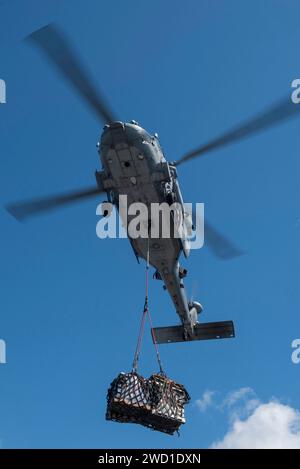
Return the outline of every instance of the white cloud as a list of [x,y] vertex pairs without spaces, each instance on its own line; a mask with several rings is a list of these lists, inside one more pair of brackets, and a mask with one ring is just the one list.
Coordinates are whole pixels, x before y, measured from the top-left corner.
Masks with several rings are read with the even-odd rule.
[[[220,395],[217,391],[207,390],[203,393],[202,397],[196,400],[195,402],[199,410],[202,412],[206,411],[209,407],[213,407],[215,409],[219,411],[230,411],[232,416],[247,414],[257,406],[260,402],[256,397],[255,393],[252,388],[248,387],[244,387],[237,390],[230,392],[226,395],[224,399],[220,399]],[[216,398],[218,394],[219,399]]]
[[198,408],[202,413],[208,408],[212,408],[226,415],[228,422],[228,430],[224,437],[218,441],[213,442],[210,448],[239,449],[300,449],[300,411],[273,398],[266,402],[262,402],[257,396],[252,388],[248,387],[242,387],[242,388],[229,392],[223,399],[218,392],[208,390],[204,392],[202,397],[195,402]]
[[243,387],[239,389],[231,392],[226,396],[222,404],[223,406],[228,407],[232,407],[238,403],[238,401],[240,401],[247,398],[251,395],[255,394],[252,388],[248,387]]
[[[241,420],[239,417],[235,417],[230,426],[229,430],[222,440],[216,442],[211,445],[212,448],[237,449],[300,449],[300,412],[293,408],[273,400],[267,403],[257,403],[259,402],[256,398],[254,409],[248,408],[250,414],[245,420]],[[254,400],[252,398],[248,403]]]
[[245,418],[249,416],[261,403],[261,402],[257,397],[254,390],[249,387],[243,387],[228,393],[219,406],[220,410],[226,411],[230,414],[228,416],[230,422],[234,422],[235,420]]
[[209,407],[213,405],[213,396],[215,395],[215,391],[206,390],[203,394],[202,398],[196,400],[196,404],[201,412],[203,412]]

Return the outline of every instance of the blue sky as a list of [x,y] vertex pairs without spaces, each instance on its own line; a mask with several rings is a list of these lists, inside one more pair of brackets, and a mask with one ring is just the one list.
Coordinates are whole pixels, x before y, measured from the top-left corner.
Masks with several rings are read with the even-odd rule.
[[[256,405],[278,402],[295,411],[300,408],[299,386],[300,366],[291,362],[291,341],[300,337],[299,298],[300,256],[299,119],[180,167],[179,176],[185,201],[205,202],[206,215],[248,254],[229,262],[220,262],[205,248],[192,254],[186,265],[189,270],[187,288],[204,306],[203,321],[234,319],[237,337],[233,340],[188,343],[160,347],[167,374],[186,386],[193,399],[186,412],[187,422],[178,439],[135,426],[105,422],[106,389],[120,371],[130,371],[144,296],[144,267],[137,264],[127,240],[99,240],[96,236],[96,202],[91,200],[20,225],[1,208],[1,254],[0,337],[7,343],[7,364],[0,366],[0,441],[3,448],[208,447],[230,432],[233,418],[251,418],[251,408],[246,416],[237,417],[226,403],[232,392],[248,388],[248,396],[256,396]],[[0,77],[7,83],[7,103],[0,106],[0,142],[1,156],[0,189],[2,207],[9,201],[85,186],[94,183],[94,170],[100,166],[95,146],[103,127],[39,54],[21,41],[28,33],[55,20],[66,32],[122,120],[136,119],[149,131],[158,133],[168,159],[172,160],[289,93],[292,80],[300,77],[298,52],[300,4],[295,0],[241,1],[113,1],[80,0],[66,1],[2,0],[0,4]],[[151,281],[150,303],[155,325],[176,325],[177,319],[170,300],[159,282]],[[142,353],[140,372],[147,376],[157,369],[150,340],[147,334]],[[213,392],[210,404],[204,407],[198,404],[206,391]]]

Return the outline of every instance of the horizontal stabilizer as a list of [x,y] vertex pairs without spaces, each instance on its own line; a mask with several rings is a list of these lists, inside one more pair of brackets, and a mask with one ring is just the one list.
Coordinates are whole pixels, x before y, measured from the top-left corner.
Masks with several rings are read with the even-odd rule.
[[152,329],[152,334],[155,338],[156,342],[160,344],[165,343],[181,342],[199,340],[220,339],[227,338],[231,338],[235,337],[235,334],[233,321],[225,321],[221,322],[214,322],[198,324],[194,328],[194,332],[192,336],[184,337],[184,330],[183,326],[158,327]]

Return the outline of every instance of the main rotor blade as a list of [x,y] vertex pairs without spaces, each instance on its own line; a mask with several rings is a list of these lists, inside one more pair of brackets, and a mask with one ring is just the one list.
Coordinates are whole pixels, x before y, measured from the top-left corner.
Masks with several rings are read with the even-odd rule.
[[67,204],[89,198],[95,195],[103,193],[98,187],[89,188],[78,191],[36,199],[31,200],[24,202],[9,204],[6,208],[8,212],[20,221],[31,216],[37,215],[41,213],[46,211],[55,209]]
[[95,111],[100,119],[107,123],[117,120],[108,107],[102,95],[96,89],[85,69],[81,64],[70,43],[59,29],[51,23],[28,36],[26,39],[33,43],[41,49],[50,62],[54,64],[61,73],[73,86],[84,99],[93,111]]
[[238,141],[256,134],[257,133],[265,130],[290,118],[300,115],[300,105],[294,104],[290,97],[283,100],[257,115],[253,118],[246,121],[239,126],[227,132],[207,143],[187,153],[181,158],[175,162],[177,166],[190,160],[227,145]]
[[[231,241],[217,230],[213,226],[207,219],[205,216],[204,223],[204,247],[207,243],[207,245],[213,253],[216,256],[221,259],[226,260],[241,256],[245,253],[242,251]],[[200,220],[198,219],[198,215],[194,208],[191,214],[194,227],[196,226]]]
[[204,230],[204,243],[206,242],[211,251],[218,257],[224,260],[228,260],[233,258],[238,257],[245,253],[237,247],[227,238],[223,235],[217,230],[205,219]]

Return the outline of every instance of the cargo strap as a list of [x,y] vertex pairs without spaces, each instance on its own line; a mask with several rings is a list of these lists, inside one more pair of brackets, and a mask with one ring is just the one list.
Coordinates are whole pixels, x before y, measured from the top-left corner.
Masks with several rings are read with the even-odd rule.
[[145,300],[141,322],[140,327],[136,349],[134,357],[133,366],[133,371],[137,372],[138,367],[138,363],[141,349],[144,332],[146,318],[147,316],[150,324],[151,332],[155,349],[157,359],[160,371],[161,374],[165,374],[164,373],[160,356],[158,346],[153,327],[153,325],[148,303],[149,287],[149,264],[150,266],[149,259],[150,255],[149,238],[149,234],[148,236],[147,258],[146,261],[145,284]]

